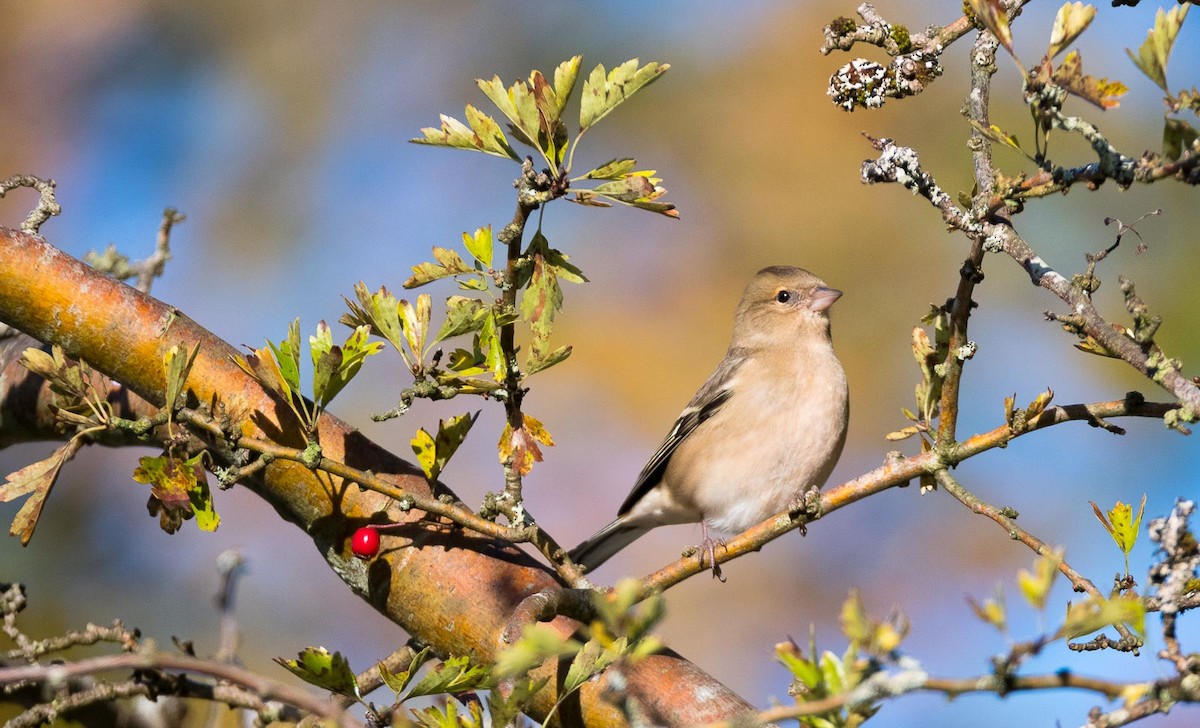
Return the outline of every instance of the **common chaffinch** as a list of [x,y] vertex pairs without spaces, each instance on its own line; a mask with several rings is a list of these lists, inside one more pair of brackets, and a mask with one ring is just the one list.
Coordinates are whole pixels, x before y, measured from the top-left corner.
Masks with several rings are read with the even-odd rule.
[[828,310],[842,295],[809,272],[798,267],[772,266],[759,271],[749,282],[736,309],[732,341],[724,358],[685,408],[661,445],[645,466],[615,520],[569,553],[573,561],[592,570],[651,529],[661,525],[700,521],[714,576],[719,576],[708,528],[736,534],[788,508],[805,490],[822,487],[843,450],[848,418],[848,390],[844,371],[832,348]]

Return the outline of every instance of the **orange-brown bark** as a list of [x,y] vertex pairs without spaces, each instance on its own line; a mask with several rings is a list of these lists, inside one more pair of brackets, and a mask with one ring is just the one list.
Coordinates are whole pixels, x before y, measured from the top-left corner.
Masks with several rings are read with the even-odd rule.
[[[308,532],[318,550],[349,587],[413,635],[442,654],[468,654],[486,662],[494,657],[510,615],[524,597],[558,584],[553,574],[517,549],[497,541],[420,519],[420,512],[403,513],[384,496],[320,475],[294,462],[276,460],[246,486],[272,504],[282,517]],[[35,236],[0,227],[0,320],[44,342],[60,344],[70,356],[81,358],[154,406],[164,401],[163,355],[172,345],[201,346],[187,384],[200,403],[217,398],[234,417],[244,435],[276,438],[301,448],[304,444],[288,410],[231,361],[234,349],[176,309],[96,272]],[[654,721],[670,725],[699,724],[730,718],[751,709],[742,699],[676,654],[661,654],[637,665],[628,686]],[[325,456],[383,476],[412,493],[429,494],[429,486],[416,469],[333,416],[323,416],[319,436]],[[0,444],[51,435],[43,399],[24,388],[6,390],[0,405]],[[410,523],[386,537],[380,557],[366,564],[351,557],[348,540],[356,525],[381,511],[392,521]],[[561,712],[563,722],[596,726],[622,725],[620,713],[600,697],[601,684],[586,685],[579,701]],[[546,689],[535,707],[537,712],[549,711],[555,691]],[[566,633],[575,629],[573,622],[559,617],[553,627]],[[542,672],[552,675],[556,666],[546,665]],[[26,411],[41,402],[40,412]]]

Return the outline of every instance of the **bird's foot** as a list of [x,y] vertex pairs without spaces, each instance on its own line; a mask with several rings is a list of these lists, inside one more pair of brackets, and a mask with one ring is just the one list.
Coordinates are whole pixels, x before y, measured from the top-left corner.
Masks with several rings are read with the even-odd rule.
[[709,537],[707,530],[707,526],[705,521],[701,521],[703,537],[701,548],[701,562],[703,565],[703,553],[707,553],[713,577],[723,583],[727,582],[715,557],[715,548],[718,543],[723,550],[725,547],[725,540],[714,540]]

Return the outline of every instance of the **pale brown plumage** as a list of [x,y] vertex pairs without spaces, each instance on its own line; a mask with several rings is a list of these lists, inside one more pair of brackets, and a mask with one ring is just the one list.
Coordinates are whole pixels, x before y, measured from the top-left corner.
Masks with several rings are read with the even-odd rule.
[[808,272],[797,267],[775,266],[760,270],[747,285],[736,311],[732,343],[723,360],[682,412],[671,431],[640,474],[617,519],[571,551],[572,561],[593,569],[655,526],[700,521],[710,553],[707,528],[735,534],[789,507],[805,490],[823,486],[843,449],[848,415],[848,394],[844,371],[833,351],[827,309],[842,295]]

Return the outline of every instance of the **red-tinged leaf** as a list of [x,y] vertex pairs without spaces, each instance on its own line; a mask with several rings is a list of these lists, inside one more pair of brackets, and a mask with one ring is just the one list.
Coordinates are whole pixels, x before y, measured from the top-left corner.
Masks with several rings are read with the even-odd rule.
[[499,459],[503,463],[511,458],[513,468],[523,475],[528,474],[532,469],[535,462],[541,462],[543,458],[539,444],[554,446],[553,440],[540,421],[527,414],[523,416],[523,426],[515,430],[510,425],[506,425],[498,444]]
[[1071,51],[1054,71],[1052,75],[1053,81],[1073,95],[1083,99],[1105,110],[1119,106],[1119,98],[1128,92],[1128,88],[1121,82],[1085,75],[1082,71],[1082,60],[1078,51]]
[[14,518],[10,530],[10,535],[19,537],[23,546],[28,545],[50,491],[55,483],[63,465],[72,458],[84,442],[79,438],[73,438],[53,452],[47,459],[31,464],[6,476],[6,483],[0,490],[0,502],[9,502],[24,496],[29,496]]

